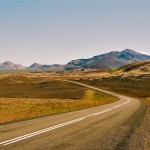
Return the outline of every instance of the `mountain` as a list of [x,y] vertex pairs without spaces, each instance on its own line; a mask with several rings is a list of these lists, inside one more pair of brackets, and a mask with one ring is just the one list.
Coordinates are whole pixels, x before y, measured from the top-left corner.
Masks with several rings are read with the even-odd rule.
[[0,63],[0,70],[22,70],[26,68],[24,67],[23,66],[19,64],[15,64],[9,61],[7,61],[3,63]]
[[143,54],[139,53],[129,49],[126,49],[120,52],[118,51],[112,51],[108,53],[103,54],[96,56],[92,57],[94,58],[85,59],[81,59],[73,60],[67,64],[67,66],[71,66],[84,68],[97,69],[109,69],[116,68],[129,64],[140,61],[149,60],[150,60],[150,56]]
[[49,69],[61,67],[62,65],[57,64],[49,65],[43,65],[41,64],[35,63],[33,64],[29,67],[27,68],[30,70],[36,70]]

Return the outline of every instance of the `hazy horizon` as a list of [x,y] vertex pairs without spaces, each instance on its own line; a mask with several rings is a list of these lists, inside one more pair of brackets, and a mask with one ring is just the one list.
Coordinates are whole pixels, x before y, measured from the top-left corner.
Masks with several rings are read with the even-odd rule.
[[9,61],[26,66],[28,66],[34,63],[47,64],[65,64],[71,60],[83,58],[89,58],[94,56],[112,51],[121,51],[127,48],[132,49],[138,52],[150,55],[150,46],[149,42],[150,36],[150,22],[149,18],[150,14],[150,0],[76,0],[21,0],[0,0],[0,62]]
[[[33,62],[30,64],[25,65],[23,66],[28,67],[35,63],[43,65],[55,65],[53,64],[65,65],[69,62],[73,60],[76,60],[74,59],[70,60],[68,62],[64,63],[56,63],[58,62],[51,64],[45,63]],[[0,62],[0,63],[9,62],[11,62],[17,64],[24,65],[20,63],[15,63],[15,62],[8,60],[4,60],[6,61]],[[93,56],[85,58],[75,58],[78,59],[86,59],[91,58],[97,55],[93,55]],[[111,52],[111,51],[107,52],[101,53],[103,54]],[[126,49],[124,49],[122,50],[117,50],[120,52],[124,50]],[[147,54],[143,52],[144,53],[140,52],[138,53]],[[128,49],[130,48],[125,48]],[[130,50],[132,50],[131,48]],[[101,55],[100,53],[99,55]]]

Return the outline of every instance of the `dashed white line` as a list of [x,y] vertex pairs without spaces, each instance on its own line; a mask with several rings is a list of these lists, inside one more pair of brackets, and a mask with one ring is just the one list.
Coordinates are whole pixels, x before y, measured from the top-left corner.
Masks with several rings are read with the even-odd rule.
[[21,140],[27,139],[31,137],[33,137],[40,134],[45,133],[49,131],[53,130],[69,125],[83,120],[87,118],[92,116],[96,116],[107,112],[122,106],[130,102],[131,101],[128,97],[128,101],[125,102],[116,106],[110,108],[103,111],[102,111],[92,114],[82,117],[66,122],[60,124],[47,128],[34,132],[28,134],[15,138],[2,142],[0,142],[0,145],[7,145],[18,142],[19,141],[23,141]]

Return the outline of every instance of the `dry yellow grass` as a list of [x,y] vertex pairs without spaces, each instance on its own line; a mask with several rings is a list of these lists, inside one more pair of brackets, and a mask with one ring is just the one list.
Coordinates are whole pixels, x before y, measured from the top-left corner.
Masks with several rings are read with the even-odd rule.
[[140,99],[146,103],[146,104],[150,106],[150,97],[146,97],[148,98],[142,98]]
[[24,98],[0,98],[0,121],[1,123],[11,121],[37,117],[60,113],[82,109],[95,106],[102,105],[108,103],[113,102],[117,100],[117,98],[103,93],[92,90],[87,90],[82,100],[62,99],[44,99]]

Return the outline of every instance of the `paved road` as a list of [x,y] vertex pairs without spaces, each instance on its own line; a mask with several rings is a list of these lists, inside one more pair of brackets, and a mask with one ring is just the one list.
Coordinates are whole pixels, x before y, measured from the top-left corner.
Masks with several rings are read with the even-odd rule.
[[141,105],[140,101],[135,99],[120,95],[116,93],[103,90],[89,86],[80,83],[69,81],[76,84],[100,91],[119,97],[120,99],[119,101],[105,105],[87,109],[72,112],[36,119],[9,124],[0,126],[0,149],[13,150],[75,150],[112,150],[114,149],[119,150],[126,149],[125,147],[127,146],[131,130],[134,128],[134,121],[136,116],[136,112],[140,109]]

